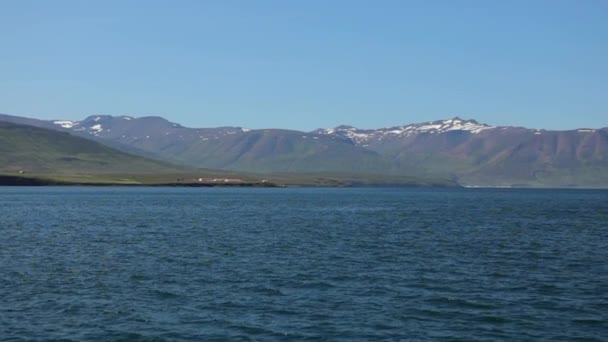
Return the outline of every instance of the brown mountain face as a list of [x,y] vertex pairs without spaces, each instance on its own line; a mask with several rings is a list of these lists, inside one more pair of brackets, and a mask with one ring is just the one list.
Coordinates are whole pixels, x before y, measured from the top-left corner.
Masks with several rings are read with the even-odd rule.
[[608,180],[608,130],[602,129],[600,130],[579,130],[556,132],[546,131],[518,136],[510,145],[506,145],[485,162],[481,164],[465,177],[470,181],[477,179],[484,179],[488,182],[497,179],[502,179],[504,183],[514,182],[537,184],[541,182],[557,186],[575,186],[581,184],[588,186],[599,186]]
[[496,186],[573,186],[608,187],[608,128],[561,131],[536,130],[519,127],[497,127],[459,118],[378,129],[359,129],[349,126],[305,132],[276,129],[249,130],[241,127],[187,128],[159,117],[92,116],[80,121],[55,120],[48,121],[0,115],[0,120],[54,129],[95,140],[128,152],[193,166],[260,172],[335,172],[433,177],[449,177],[467,185]]
[[355,143],[375,151],[397,163],[401,169],[420,174],[448,175],[470,185],[485,185],[584,186],[602,186],[608,182],[608,148],[607,129],[582,129],[566,131],[535,130],[516,127],[494,127],[474,122],[473,120],[454,119],[375,130],[359,130],[346,126],[325,130],[318,130],[319,134],[330,134],[346,137]]

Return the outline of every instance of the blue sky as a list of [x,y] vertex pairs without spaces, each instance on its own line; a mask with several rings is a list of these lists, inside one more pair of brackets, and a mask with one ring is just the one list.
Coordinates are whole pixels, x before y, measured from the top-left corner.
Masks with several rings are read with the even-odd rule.
[[225,0],[165,1],[60,1],[0,0],[0,112],[33,117],[79,119],[92,114],[132,115],[159,115],[191,127],[234,125],[254,128],[275,127],[308,130],[347,123],[364,129],[459,116],[488,123],[555,129],[608,126],[608,0],[450,1],[360,0],[304,1]]

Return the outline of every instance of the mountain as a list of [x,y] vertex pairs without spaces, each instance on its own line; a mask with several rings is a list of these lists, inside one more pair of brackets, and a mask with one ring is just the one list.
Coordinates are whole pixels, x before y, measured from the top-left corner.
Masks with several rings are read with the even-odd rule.
[[580,129],[565,131],[554,131],[530,129],[518,127],[492,126],[456,117],[452,119],[372,130],[362,130],[347,126],[317,130],[317,134],[342,137],[391,159],[402,170],[406,170],[411,174],[441,175],[456,178],[464,184],[500,186],[509,185],[556,186],[608,186],[608,128],[598,129]]
[[101,174],[136,173],[141,174],[178,172],[178,168],[166,163],[120,152],[94,141],[71,135],[67,133],[36,127],[0,121],[0,173],[13,173],[24,172],[28,174],[67,174],[90,173]]
[[159,117],[149,117],[135,118],[124,116],[117,117],[102,115],[91,116],[81,121],[53,120],[48,121],[0,115],[0,120],[10,121],[67,132],[103,143],[126,152],[139,154],[189,166],[256,172],[328,172],[381,173],[391,165],[377,153],[355,145],[344,139],[296,131],[276,129],[254,130],[238,127],[198,128],[187,128]]
[[377,129],[360,129],[350,126],[342,126],[310,132],[276,129],[250,130],[242,127],[188,128],[159,117],[141,117],[95,115],[80,121],[54,120],[48,121],[0,115],[0,120],[9,120],[62,131],[89,138],[128,152],[191,166],[255,172],[308,173],[319,172],[445,178],[456,180],[464,185],[495,186],[555,186],[608,187],[608,128],[559,131],[529,129],[521,127],[495,126],[455,117],[450,119]]

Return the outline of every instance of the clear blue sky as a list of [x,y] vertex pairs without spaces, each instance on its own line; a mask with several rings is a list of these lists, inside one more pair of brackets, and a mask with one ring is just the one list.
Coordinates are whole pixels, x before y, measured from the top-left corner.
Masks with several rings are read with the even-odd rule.
[[33,117],[79,119],[92,114],[133,115],[159,115],[191,127],[238,125],[254,128],[275,127],[307,130],[344,124],[372,128],[460,116],[488,123],[555,129],[608,126],[608,0],[578,0],[474,1],[456,0],[434,1],[280,0],[154,1],[146,0],[54,1],[0,0],[0,112]]

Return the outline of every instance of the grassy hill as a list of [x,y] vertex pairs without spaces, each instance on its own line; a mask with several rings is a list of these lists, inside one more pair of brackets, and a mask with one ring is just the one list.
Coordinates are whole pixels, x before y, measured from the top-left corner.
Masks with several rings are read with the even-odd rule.
[[29,126],[4,122],[0,122],[0,173],[17,173],[22,171],[28,174],[135,174],[170,173],[181,172],[181,169],[170,164],[124,153],[96,142],[65,133]]

